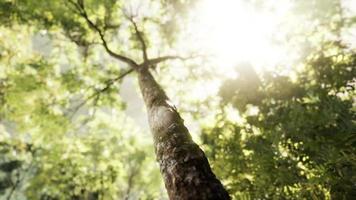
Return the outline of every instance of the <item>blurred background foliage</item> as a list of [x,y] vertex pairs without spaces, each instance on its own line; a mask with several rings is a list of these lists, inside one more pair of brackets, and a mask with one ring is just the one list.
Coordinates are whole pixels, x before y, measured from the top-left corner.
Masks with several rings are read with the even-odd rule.
[[[291,0],[290,17],[284,20],[274,40],[298,52],[298,58],[287,65],[279,65],[273,70],[257,70],[248,62],[236,65],[236,77],[217,75],[215,69],[224,66],[210,66],[209,60],[202,59],[194,62],[172,63],[172,67],[162,66],[156,75],[181,112],[191,129],[198,133],[192,136],[203,145],[214,171],[224,184],[234,199],[353,199],[356,195],[356,160],[355,93],[356,57],[355,46],[346,35],[356,29],[356,13],[350,13],[340,0]],[[148,130],[139,126],[126,112],[128,103],[119,94],[122,89],[122,79],[100,93],[109,79],[115,78],[126,70],[126,66],[118,63],[105,53],[98,36],[77,13],[70,1],[20,0],[0,0],[0,199],[40,199],[44,200],[65,199],[167,199],[156,162]],[[85,0],[88,15],[104,33],[111,49],[140,61],[140,47],[132,27],[121,11],[127,9],[136,12],[139,28],[144,32],[150,56],[159,56],[164,52],[178,52],[173,47],[189,18],[188,11],[195,5],[196,1],[154,0],[133,3],[141,6],[128,7],[126,1],[105,0],[99,1]],[[280,1],[245,0],[256,9],[273,11]]]
[[[78,53],[69,42],[64,41],[58,46],[54,43],[50,54],[39,52],[32,46],[33,34],[37,31],[29,27],[13,24],[10,29],[1,26],[0,34],[1,53],[0,64],[1,97],[0,118],[0,193],[1,199],[149,199],[156,199],[165,195],[161,189],[162,185],[157,168],[154,161],[153,149],[148,141],[140,139],[139,130],[131,120],[127,118],[123,112],[125,105],[117,94],[119,87],[115,85],[90,102],[88,106],[79,107],[85,100],[87,96],[91,96],[96,89],[96,83],[107,79],[107,74],[111,69],[110,76],[115,75],[115,67],[108,65],[99,74],[94,71],[100,68],[99,64],[89,67],[80,63],[74,55]],[[68,56],[60,59],[57,55]],[[71,66],[67,68],[67,62],[71,62]],[[60,55],[58,51],[67,52]]]

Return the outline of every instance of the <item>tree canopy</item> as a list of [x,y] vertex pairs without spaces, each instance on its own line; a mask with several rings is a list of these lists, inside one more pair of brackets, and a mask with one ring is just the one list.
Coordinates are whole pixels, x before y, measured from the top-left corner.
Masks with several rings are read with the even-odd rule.
[[[156,161],[153,141],[146,124],[134,117],[145,114],[141,110],[144,103],[137,103],[136,68],[145,66],[156,78],[176,106],[168,107],[178,109],[192,133],[192,137],[204,150],[214,172],[233,199],[353,199],[356,195],[356,90],[356,45],[355,41],[356,19],[356,8],[352,9],[353,2],[346,0],[309,0],[291,1],[271,38],[273,43],[285,47],[287,57],[271,66],[255,67],[252,59],[230,64],[235,66],[224,72],[226,63],[218,60],[196,41],[190,41],[205,37],[189,29],[204,1],[180,0],[136,0],[132,1],[114,0],[0,0],[0,199],[41,199],[45,200],[64,199],[168,199],[163,181],[165,177]],[[277,1],[241,0],[241,4],[258,13],[273,13],[283,2]],[[233,56],[239,57],[240,50],[230,49]],[[135,97],[124,98],[128,89]]]

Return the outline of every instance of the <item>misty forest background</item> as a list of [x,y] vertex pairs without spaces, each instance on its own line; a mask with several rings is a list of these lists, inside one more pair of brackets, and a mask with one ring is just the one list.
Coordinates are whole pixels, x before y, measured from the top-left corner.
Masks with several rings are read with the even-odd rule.
[[[356,11],[349,8],[346,0],[290,0],[291,6],[273,39],[275,43],[285,46],[296,55],[286,63],[277,63],[272,70],[256,70],[250,62],[235,63],[236,76],[227,76],[214,70],[225,67],[210,61],[213,57],[189,49],[191,43],[185,44],[185,48],[175,49],[175,45],[184,34],[185,26],[190,20],[198,1],[186,0],[147,0],[134,11],[136,23],[132,23],[122,10],[127,11],[129,1],[109,0],[84,0],[88,15],[104,33],[111,49],[140,60],[140,39],[135,34],[135,24],[144,35],[150,55],[172,54],[183,55],[192,59],[174,59],[152,67],[152,72],[172,99],[191,131],[194,139],[206,153],[212,168],[233,199],[356,199],[356,189]],[[43,200],[82,199],[168,199],[155,157],[151,138],[134,74],[127,73],[128,67],[114,59],[104,49],[97,31],[92,29],[77,11],[73,0],[0,0],[0,199],[39,199]],[[244,0],[247,6],[262,12],[273,12],[281,1]],[[215,87],[207,87],[214,82]]]

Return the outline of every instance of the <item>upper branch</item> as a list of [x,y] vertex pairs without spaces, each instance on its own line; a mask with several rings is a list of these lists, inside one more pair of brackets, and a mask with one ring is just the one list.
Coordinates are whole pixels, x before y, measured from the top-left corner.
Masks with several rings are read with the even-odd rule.
[[144,62],[147,62],[148,60],[147,50],[147,46],[143,36],[143,32],[141,32],[138,28],[137,24],[134,20],[134,17],[127,14],[125,14],[128,19],[132,24],[134,26],[135,34],[137,38],[141,44],[142,51]]
[[83,0],[77,0],[77,2],[75,2],[72,0],[68,0],[78,11],[78,12],[86,21],[90,28],[94,29],[99,35],[103,45],[105,49],[109,54],[110,55],[119,60],[127,64],[131,67],[133,68],[137,68],[138,64],[134,61],[131,59],[127,57],[116,53],[111,50],[108,45],[105,39],[104,33],[103,32],[88,16],[87,12],[86,12]]
[[195,55],[186,57],[178,56],[163,56],[150,59],[147,52],[147,45],[144,39],[144,32],[140,31],[137,24],[134,19],[134,15],[124,12],[126,18],[130,21],[134,28],[135,34],[141,45],[144,63],[140,64],[136,63],[136,62],[128,57],[118,54],[114,52],[110,49],[106,40],[105,39],[104,31],[99,28],[89,17],[85,8],[83,0],[77,0],[75,3],[75,0],[68,0],[75,8],[77,13],[85,19],[90,28],[94,29],[99,35],[103,46],[108,53],[115,58],[127,64],[134,69],[138,69],[139,67],[146,66],[152,66],[168,60],[172,60],[177,59],[182,61],[198,57],[200,56]]
[[146,62],[150,65],[155,65],[168,60],[180,60],[184,61],[190,59],[192,59],[200,56],[196,56],[192,55],[192,56],[185,57],[179,56],[164,56],[151,59],[150,59]]

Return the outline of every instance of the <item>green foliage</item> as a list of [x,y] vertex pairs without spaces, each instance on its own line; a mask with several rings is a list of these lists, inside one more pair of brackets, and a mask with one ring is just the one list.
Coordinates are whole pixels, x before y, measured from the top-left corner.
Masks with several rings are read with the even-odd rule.
[[[23,191],[28,199],[71,199],[75,198],[84,199],[91,198],[88,196],[96,196],[101,199],[113,199],[134,198],[139,197],[143,199],[149,199],[158,198],[160,195],[157,190],[161,183],[157,177],[160,174],[153,168],[142,168],[146,165],[153,165],[152,154],[153,151],[144,144],[133,144],[138,138],[117,138],[117,134],[113,135],[108,135],[86,134],[80,137],[69,137],[64,140],[53,142],[49,145],[42,144],[38,145],[27,144],[20,141],[1,142],[1,151],[4,156],[0,162],[0,171],[2,176],[0,180],[1,194],[9,196],[12,190]],[[16,199],[20,194],[14,194]],[[150,183],[149,187],[145,186]]]
[[[220,89],[221,105],[222,109],[215,117],[215,124],[206,126],[201,137],[207,151],[211,159],[214,170],[222,179],[233,197],[237,199],[353,199],[356,194],[356,173],[355,98],[356,54],[354,49],[345,44],[342,37],[342,32],[351,28],[350,19],[343,15],[342,2],[337,0],[325,1],[297,1],[292,7],[299,18],[298,24],[287,40],[290,45],[303,44],[302,51],[299,62],[293,63],[294,67],[273,72],[255,72],[251,66],[244,64],[239,65],[236,69],[238,77],[233,79],[225,80]],[[287,18],[285,24],[290,23]]]
[[[356,193],[355,183],[356,179],[356,150],[354,98],[355,94],[356,54],[337,42],[325,43],[323,50],[310,55],[291,77],[274,73],[266,73],[260,78],[252,68],[246,65],[237,69],[239,75],[237,79],[227,80],[221,89],[220,94],[225,105],[231,105],[235,108],[227,107],[218,115],[216,126],[206,128],[202,137],[212,158],[214,169],[225,181],[230,193],[237,198],[260,199],[351,199]],[[244,119],[242,123],[229,119],[227,112],[238,112],[233,109],[238,109]]]
[[[0,167],[0,198],[25,199],[152,199],[165,198],[159,172],[154,160],[152,144],[142,137],[142,131],[134,128],[134,123],[124,114],[125,105],[119,94],[121,80],[113,82],[108,88],[106,84],[128,70],[105,53],[100,45],[100,39],[97,34],[75,10],[70,1],[24,1],[0,1]],[[123,16],[122,10],[125,5],[123,1],[104,0],[106,1],[85,1],[88,15],[105,34],[105,38],[109,41],[114,50],[134,57],[138,55],[137,39],[128,24],[128,19]],[[150,41],[159,24],[155,18],[174,13],[163,12],[164,8],[159,7],[162,13],[146,14],[151,20],[138,18],[141,30],[150,33],[144,36]]]

